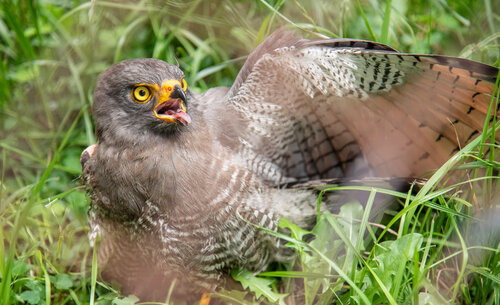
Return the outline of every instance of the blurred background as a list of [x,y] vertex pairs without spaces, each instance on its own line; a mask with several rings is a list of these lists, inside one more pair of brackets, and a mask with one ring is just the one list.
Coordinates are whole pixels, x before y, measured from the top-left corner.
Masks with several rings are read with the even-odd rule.
[[[199,93],[213,86],[230,86],[249,52],[276,28],[285,26],[308,38],[335,37],[361,38],[385,43],[402,52],[443,54],[468,58],[498,66],[500,55],[500,4],[494,0],[454,0],[333,1],[277,0],[245,1],[241,0],[189,1],[172,0],[158,1],[1,0],[0,5],[0,154],[0,264],[1,277],[0,304],[20,303],[39,304],[86,304],[90,301],[92,252],[87,239],[87,212],[89,201],[79,183],[81,150],[95,142],[91,112],[92,94],[98,75],[112,64],[123,59],[153,57],[179,64],[192,90]],[[99,283],[96,302],[109,303],[117,294]]]

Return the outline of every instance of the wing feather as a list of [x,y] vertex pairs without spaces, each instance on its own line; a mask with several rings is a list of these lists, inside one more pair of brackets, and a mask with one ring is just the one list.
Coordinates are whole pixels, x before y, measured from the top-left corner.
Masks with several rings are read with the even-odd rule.
[[366,41],[337,39],[310,41],[293,38],[289,32],[279,32],[254,51],[242,70],[235,84],[225,96],[235,111],[229,115],[241,118],[237,133],[239,140],[232,146],[240,152],[252,151],[251,157],[261,160],[259,172],[266,173],[265,168],[279,168],[279,175],[264,175],[269,182],[278,185],[285,183],[317,179],[361,175],[396,176],[416,175],[438,167],[462,146],[468,143],[482,129],[498,72],[497,68],[469,60],[444,56],[401,54],[384,45]]

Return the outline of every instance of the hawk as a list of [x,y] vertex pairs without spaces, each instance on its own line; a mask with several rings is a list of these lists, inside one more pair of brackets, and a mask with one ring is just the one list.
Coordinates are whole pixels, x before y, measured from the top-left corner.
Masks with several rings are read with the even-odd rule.
[[383,44],[353,39],[306,40],[280,29],[270,36],[250,54],[231,88],[217,87],[197,95],[191,91],[178,67],[156,59],[134,59],[116,63],[100,75],[93,97],[93,114],[98,144],[83,153],[83,180],[88,187],[92,202],[89,212],[91,242],[100,238],[98,258],[104,279],[119,283],[125,293],[132,293],[146,300],[163,300],[174,278],[177,297],[188,298],[196,293],[214,289],[228,281],[230,270],[237,267],[260,272],[272,261],[282,261],[291,257],[280,240],[266,233],[261,227],[276,231],[279,219],[285,217],[303,226],[311,226],[316,212],[316,192],[307,188],[291,188],[287,186],[321,179],[353,177],[411,177],[439,167],[454,153],[480,133],[485,121],[498,72],[497,68],[469,60],[445,56],[402,54]]

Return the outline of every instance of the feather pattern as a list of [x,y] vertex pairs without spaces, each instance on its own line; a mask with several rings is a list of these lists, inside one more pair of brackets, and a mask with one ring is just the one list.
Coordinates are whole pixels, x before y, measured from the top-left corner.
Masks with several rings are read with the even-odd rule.
[[[402,54],[385,45],[367,41],[340,39],[310,41],[295,37],[291,32],[277,31],[252,52],[231,88],[213,88],[197,96],[188,89],[184,92],[191,122],[187,127],[161,121],[152,114],[156,99],[140,104],[131,101],[130,88],[137,84],[161,85],[166,80],[182,80],[183,73],[176,67],[158,60],[142,59],[117,63],[102,74],[95,89],[93,110],[99,144],[82,155],[83,178],[92,199],[89,215],[91,244],[100,239],[99,262],[103,267],[103,278],[120,283],[125,293],[133,293],[145,300],[163,300],[174,278],[178,278],[176,295],[189,299],[194,293],[232,282],[228,275],[232,267],[260,271],[273,261],[291,258],[282,241],[259,228],[278,231],[278,220],[284,216],[304,227],[311,227],[316,211],[316,190],[310,187],[319,179],[378,176],[414,176],[438,167],[461,146],[471,141],[481,131],[499,69],[469,60],[441,56]],[[329,210],[342,199],[326,198]]]
[[295,40],[293,45],[280,46],[271,51],[255,50],[260,57],[251,67],[245,66],[245,81],[237,83],[228,93],[227,98],[242,121],[236,150],[254,166],[254,171],[271,184],[278,185],[284,183],[331,177],[362,176],[414,176],[438,167],[462,146],[470,142],[483,126],[498,70],[493,67],[463,59],[442,56],[401,54],[385,46],[370,42],[337,39],[318,41]]

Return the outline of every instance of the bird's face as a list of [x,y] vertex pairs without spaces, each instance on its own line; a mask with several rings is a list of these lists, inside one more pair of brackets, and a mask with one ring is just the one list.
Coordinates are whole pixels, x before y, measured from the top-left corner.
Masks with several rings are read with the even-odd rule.
[[190,94],[182,71],[177,67],[157,59],[138,59],[119,62],[109,68],[101,74],[95,90],[93,107],[95,123],[98,136],[107,133],[114,133],[114,137],[128,134],[132,137],[136,134],[151,132],[167,133],[181,128],[191,123],[191,118],[187,110]]

